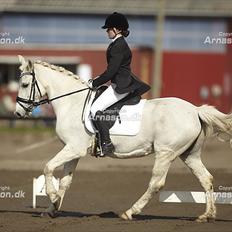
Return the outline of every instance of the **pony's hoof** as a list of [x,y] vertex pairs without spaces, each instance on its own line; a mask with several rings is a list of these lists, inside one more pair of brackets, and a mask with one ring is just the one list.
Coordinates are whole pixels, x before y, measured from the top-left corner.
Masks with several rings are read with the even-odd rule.
[[124,220],[133,220],[132,215],[128,215],[127,212],[124,212],[124,213],[120,215],[120,218]]
[[55,218],[59,215],[55,212],[50,212],[44,211],[46,212],[42,212],[40,215],[41,218]]
[[58,216],[57,211],[55,205],[56,204],[50,204],[49,208],[46,209],[45,212],[41,213],[41,217],[47,217],[54,218]]
[[62,205],[63,197],[62,199],[59,195],[53,204],[55,210],[59,210],[61,207],[61,203]]
[[199,216],[196,220],[196,222],[203,223],[210,222],[211,223],[215,222],[215,218],[214,217],[210,217],[203,215]]
[[200,223],[204,223],[207,222],[207,218],[198,218],[197,217],[196,222]]

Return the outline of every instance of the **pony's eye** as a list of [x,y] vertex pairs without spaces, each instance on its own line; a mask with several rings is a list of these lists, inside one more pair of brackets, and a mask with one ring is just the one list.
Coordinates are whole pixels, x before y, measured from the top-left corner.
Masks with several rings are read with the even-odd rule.
[[29,84],[27,83],[22,83],[22,87],[25,88],[27,88]]

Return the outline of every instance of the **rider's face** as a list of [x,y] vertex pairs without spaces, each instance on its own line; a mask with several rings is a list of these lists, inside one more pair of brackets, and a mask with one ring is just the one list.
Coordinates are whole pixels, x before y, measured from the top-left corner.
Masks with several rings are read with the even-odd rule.
[[109,39],[113,39],[116,35],[120,33],[120,30],[119,30],[115,28],[107,28],[106,33],[107,31],[108,37]]

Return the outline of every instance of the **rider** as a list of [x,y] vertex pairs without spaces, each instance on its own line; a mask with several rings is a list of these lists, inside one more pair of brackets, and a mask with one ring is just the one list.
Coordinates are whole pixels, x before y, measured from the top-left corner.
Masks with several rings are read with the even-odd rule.
[[[124,37],[127,37],[129,34],[129,25],[127,19],[124,15],[120,13],[115,12],[106,18],[104,26],[102,26],[102,29],[106,29],[108,36],[112,41],[108,47],[106,54],[108,66],[105,72],[93,80],[91,78],[88,82],[89,88],[95,88],[100,86],[104,84],[109,81],[111,81],[111,83],[108,87],[92,105],[91,108],[91,115],[94,119],[98,115],[102,115],[103,111],[115,103],[124,98],[131,93],[136,93],[136,95],[141,95],[150,89],[148,85],[137,79],[131,72],[130,63],[131,65],[132,54],[130,49]],[[101,148],[103,155],[109,155],[113,154],[115,150],[114,146],[111,141],[109,134],[109,129],[107,125],[104,121],[95,120],[94,125],[98,131],[100,138],[101,144]]]

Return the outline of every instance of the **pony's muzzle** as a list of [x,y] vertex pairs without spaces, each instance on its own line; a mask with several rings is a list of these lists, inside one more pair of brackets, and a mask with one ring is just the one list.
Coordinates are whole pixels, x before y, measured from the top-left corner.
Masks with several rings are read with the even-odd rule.
[[22,118],[23,117],[19,112],[15,111],[14,114],[17,118]]
[[17,118],[24,118],[25,117],[27,113],[23,107],[21,105],[17,104],[16,103],[16,108],[14,114]]

